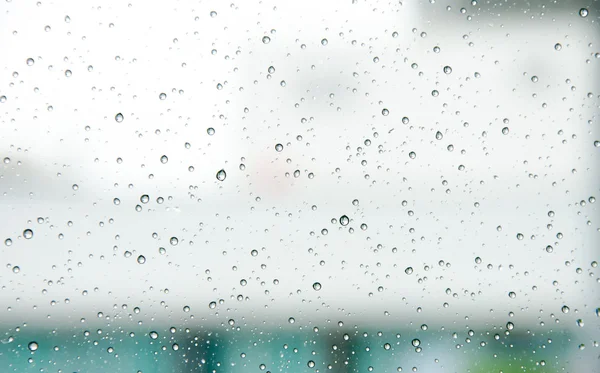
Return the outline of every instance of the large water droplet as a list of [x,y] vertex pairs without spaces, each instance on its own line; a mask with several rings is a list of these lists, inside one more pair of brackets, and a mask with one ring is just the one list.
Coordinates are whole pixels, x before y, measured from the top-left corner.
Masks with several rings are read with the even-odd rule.
[[23,237],[26,239],[31,239],[33,236],[33,231],[31,229],[27,229],[23,231]]
[[344,215],[342,215],[339,220],[340,224],[343,226],[344,226],[348,225],[349,221],[349,220],[348,216]]
[[584,18],[588,16],[589,12],[587,8],[581,8],[579,11],[579,15]]
[[116,122],[121,123],[123,121],[124,117],[122,113],[119,113],[115,115],[115,118]]
[[34,341],[31,341],[28,345],[28,349],[31,351],[36,351],[39,347],[38,343]]
[[226,173],[224,169],[219,170],[216,175],[217,180],[222,181],[224,181],[226,178]]

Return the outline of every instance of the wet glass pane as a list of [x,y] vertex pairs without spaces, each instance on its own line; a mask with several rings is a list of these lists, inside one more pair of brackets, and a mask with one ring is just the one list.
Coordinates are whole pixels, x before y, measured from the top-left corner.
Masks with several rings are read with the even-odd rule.
[[77,373],[240,372],[600,372],[599,188],[600,6],[597,1],[312,1],[3,1],[0,5],[0,181],[1,201],[0,256],[0,371]]

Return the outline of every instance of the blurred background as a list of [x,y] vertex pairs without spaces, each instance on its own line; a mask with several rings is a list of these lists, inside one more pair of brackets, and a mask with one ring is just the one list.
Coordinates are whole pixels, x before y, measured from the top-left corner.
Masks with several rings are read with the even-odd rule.
[[273,372],[280,371],[391,372],[600,372],[600,299],[597,263],[600,256],[597,198],[599,194],[599,4],[587,1],[509,3],[498,1],[333,1],[151,2],[6,1],[0,4],[0,104],[1,189],[0,360],[1,372]]

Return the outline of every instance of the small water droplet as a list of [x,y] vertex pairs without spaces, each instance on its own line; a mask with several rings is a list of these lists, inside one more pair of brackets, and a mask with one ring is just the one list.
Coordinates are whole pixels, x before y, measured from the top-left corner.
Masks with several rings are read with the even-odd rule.
[[171,237],[170,240],[170,244],[173,246],[177,246],[179,241],[177,237]]
[[415,159],[416,157],[416,153],[412,151],[409,153],[409,157],[412,159]]
[[265,35],[262,39],[263,44],[269,44],[271,40],[270,37],[266,36]]
[[33,66],[35,62],[33,58],[28,58],[26,61],[27,65],[29,66]]
[[324,47],[325,46],[328,44],[328,40],[325,38],[324,37],[321,41],[321,43]]
[[443,134],[439,131],[437,131],[435,137],[438,140],[442,140],[443,138]]
[[509,129],[508,127],[504,127],[503,129],[502,127],[502,134],[504,135],[508,135],[509,133]]
[[283,145],[279,143],[275,145],[275,149],[277,152],[281,152],[283,149]]
[[123,121],[124,117],[122,113],[119,113],[115,115],[115,119],[117,123],[121,123]]
[[36,351],[39,347],[38,343],[34,341],[31,341],[28,345],[28,349],[31,351]]
[[217,180],[222,181],[224,181],[226,178],[226,173],[224,169],[219,170],[216,175]]
[[156,340],[159,336],[157,332],[155,331],[151,331],[149,334],[150,338],[154,340]]
[[349,220],[348,216],[344,215],[342,215],[339,219],[340,224],[343,226],[344,226],[348,225],[349,221]]
[[23,231],[23,237],[26,239],[31,239],[33,236],[33,231],[31,229],[27,229]]
[[315,282],[313,285],[313,289],[316,291],[317,291],[321,290],[322,286],[319,282]]
[[159,95],[159,99],[161,100],[165,100],[167,97],[166,93],[160,93]]
[[168,161],[168,157],[166,155],[162,155],[160,159],[161,163],[166,164]]
[[554,48],[556,51],[560,51],[562,49],[562,45],[560,43],[556,43],[554,47]]
[[146,262],[146,258],[142,255],[139,255],[137,259],[138,264],[144,264]]
[[385,108],[382,110],[382,115],[384,116],[388,116],[389,114],[389,110]]
[[452,68],[449,66],[445,66],[443,69],[444,73],[447,74],[451,74],[452,72]]

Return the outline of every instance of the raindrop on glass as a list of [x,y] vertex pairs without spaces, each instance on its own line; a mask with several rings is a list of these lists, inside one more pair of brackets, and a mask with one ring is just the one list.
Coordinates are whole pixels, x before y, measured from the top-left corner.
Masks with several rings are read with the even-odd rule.
[[31,239],[33,236],[33,231],[31,229],[27,229],[23,231],[23,237],[26,239]]

